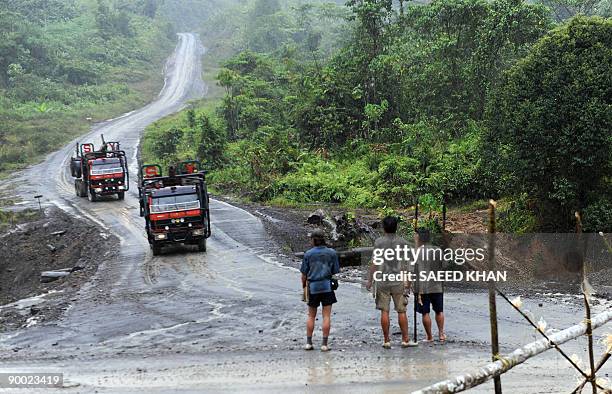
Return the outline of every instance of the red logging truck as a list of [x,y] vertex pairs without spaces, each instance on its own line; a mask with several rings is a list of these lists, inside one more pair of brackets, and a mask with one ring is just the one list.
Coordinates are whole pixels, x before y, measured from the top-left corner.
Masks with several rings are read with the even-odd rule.
[[71,175],[75,178],[75,192],[78,197],[88,197],[89,201],[93,202],[97,201],[100,196],[115,195],[116,194],[119,200],[124,200],[125,192],[129,190],[129,175],[127,161],[125,152],[121,150],[119,142],[105,142],[102,135],[102,145],[100,149],[96,151],[92,143],[76,144],[76,156],[71,158],[70,165]]
[[197,245],[199,251],[206,251],[206,240],[211,234],[209,199],[204,171],[200,171],[200,163],[196,161],[186,161],[170,167],[168,176],[163,176],[160,165],[145,165],[141,167],[139,187],[140,215],[145,218],[145,222],[148,239],[154,255],[160,255],[162,246],[172,244],[192,244]]

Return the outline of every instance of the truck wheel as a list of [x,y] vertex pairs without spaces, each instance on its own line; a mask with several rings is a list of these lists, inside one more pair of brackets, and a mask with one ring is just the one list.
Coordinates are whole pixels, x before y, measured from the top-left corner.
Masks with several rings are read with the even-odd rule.
[[161,246],[158,244],[152,244],[151,247],[152,247],[152,251],[154,256],[157,256],[161,254]]
[[117,193],[118,199],[119,200],[124,200],[125,196],[125,192],[119,192]]
[[203,238],[198,241],[198,251],[201,252],[206,252],[207,249],[206,238]]
[[91,202],[95,202],[97,201],[97,197],[95,191],[94,191],[90,188],[88,188],[87,191],[88,200]]

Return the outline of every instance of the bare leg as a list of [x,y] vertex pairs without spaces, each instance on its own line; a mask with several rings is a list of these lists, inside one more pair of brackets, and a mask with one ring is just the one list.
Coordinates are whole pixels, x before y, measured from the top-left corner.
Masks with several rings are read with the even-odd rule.
[[330,332],[331,321],[331,317],[332,305],[327,305],[329,306],[322,306],[323,322],[322,327],[323,337],[328,337]]
[[435,313],[435,317],[438,329],[440,342],[441,341],[445,341],[446,340],[446,336],[444,330],[444,321],[445,321],[443,312]]
[[408,331],[409,333],[408,322],[406,312],[398,312],[398,319],[402,335],[402,341],[404,342],[408,342],[409,340],[409,336]]
[[390,342],[389,334],[390,328],[390,322],[389,311],[381,311],[381,318],[380,322],[383,333],[384,338],[384,342]]
[[433,340],[432,331],[432,324],[431,320],[430,315],[429,313],[424,313],[422,316],[422,320],[424,328],[426,332],[427,340],[429,341]]
[[307,327],[307,337],[312,337],[313,335],[315,323],[315,319],[317,314],[317,308],[315,307],[308,307]]

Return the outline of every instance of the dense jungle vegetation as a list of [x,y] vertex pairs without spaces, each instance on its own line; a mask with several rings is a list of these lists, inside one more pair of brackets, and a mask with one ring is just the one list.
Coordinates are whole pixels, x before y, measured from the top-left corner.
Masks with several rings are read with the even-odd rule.
[[491,197],[502,200],[501,225],[504,232],[571,231],[574,225],[573,211],[582,211],[586,231],[612,231],[611,173],[612,165],[612,25],[609,2],[551,1],[541,5],[515,0],[437,0],[421,4],[404,1],[376,0],[348,0],[346,4],[271,0],[253,0],[222,9],[203,29],[205,45],[225,49],[227,57],[216,78],[224,94],[217,100],[207,100],[182,113],[157,123],[147,131],[144,147],[145,159],[167,162],[196,156],[210,168],[210,180],[215,189],[281,205],[314,202],[338,203],[348,207],[406,208],[418,201],[429,210],[438,210],[443,202],[460,205]]

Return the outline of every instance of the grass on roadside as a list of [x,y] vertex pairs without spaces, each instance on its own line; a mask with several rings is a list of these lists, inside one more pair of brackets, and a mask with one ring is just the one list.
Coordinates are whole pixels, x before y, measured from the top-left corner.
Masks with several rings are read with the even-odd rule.
[[87,103],[77,108],[51,108],[45,112],[28,111],[23,113],[15,112],[2,116],[3,124],[2,128],[7,131],[5,138],[7,142],[0,145],[0,178],[6,178],[13,172],[24,168],[43,159],[44,155],[61,147],[74,138],[87,132],[93,123],[107,119],[140,107],[155,97],[162,85],[163,81],[160,74],[152,69],[144,80],[128,85],[128,93],[115,100],[101,104]]
[[27,209],[18,211],[6,210],[0,209],[0,232],[12,227],[16,224],[22,223],[28,221],[34,220],[36,218],[40,217],[40,211],[31,209]]

